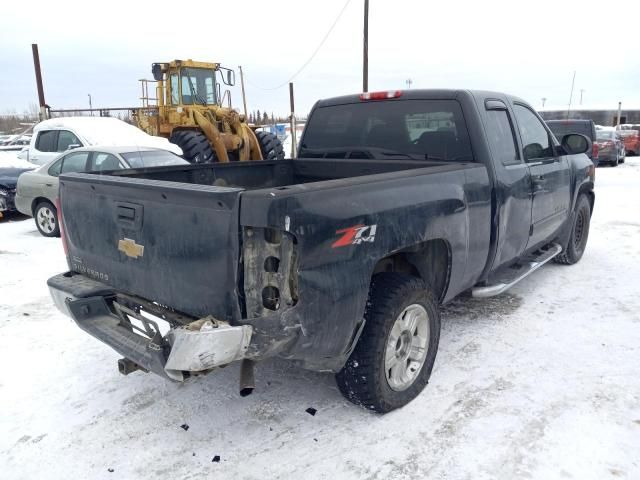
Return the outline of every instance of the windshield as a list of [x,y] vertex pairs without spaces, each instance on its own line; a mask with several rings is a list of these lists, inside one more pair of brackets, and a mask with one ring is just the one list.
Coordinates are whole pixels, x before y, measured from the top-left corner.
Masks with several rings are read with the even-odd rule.
[[425,160],[473,160],[467,129],[460,106],[456,100],[395,100],[393,101],[374,101],[321,107],[314,111],[306,127],[298,157],[327,158],[405,158]]
[[139,168],[178,165],[187,165],[190,163],[171,152],[160,150],[143,150],[145,151],[140,151],[125,153],[121,154],[131,168]]
[[183,104],[190,104],[213,105],[216,103],[215,92],[215,71],[212,69],[198,68],[181,68],[181,77],[182,83],[181,87]]
[[609,140],[614,138],[614,134],[613,132],[605,131],[598,131],[596,136],[597,140]]

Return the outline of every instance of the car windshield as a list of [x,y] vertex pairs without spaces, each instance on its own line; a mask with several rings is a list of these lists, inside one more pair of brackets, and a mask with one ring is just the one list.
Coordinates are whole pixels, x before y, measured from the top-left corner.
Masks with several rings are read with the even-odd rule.
[[454,160],[469,161],[473,160],[472,152],[465,122],[459,103],[454,100],[415,100],[405,101],[401,100],[387,101],[371,101],[321,107],[315,110],[309,119],[299,152],[299,157],[326,158],[380,158],[430,160]]
[[597,140],[609,140],[614,138],[614,136],[613,132],[609,132],[605,131],[606,132],[600,131],[598,131],[596,136]]
[[160,150],[145,150],[133,152],[125,153],[120,154],[131,168],[139,168],[178,165],[187,165],[190,163],[171,152]]

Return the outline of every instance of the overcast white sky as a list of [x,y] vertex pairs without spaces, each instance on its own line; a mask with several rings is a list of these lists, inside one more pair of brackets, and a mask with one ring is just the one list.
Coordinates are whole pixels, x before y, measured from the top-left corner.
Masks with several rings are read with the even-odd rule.
[[[39,1],[5,3],[0,18],[0,51],[3,68],[0,77],[0,114],[11,110],[22,111],[37,99],[30,43],[39,43],[46,101],[53,108],[89,107],[87,94],[91,93],[94,107],[138,106],[139,78],[151,78],[150,63],[178,58],[220,62],[233,69],[242,64],[246,76],[248,108],[283,114],[288,112],[288,89],[262,90],[284,83],[312,54],[345,4],[345,0],[199,1],[120,1],[96,2],[61,0],[43,2]],[[406,88],[406,79],[412,78],[412,88],[479,88],[515,93],[540,108],[542,96],[547,98],[547,105],[567,105],[573,71],[577,71],[573,104],[579,101],[580,89],[584,89],[584,105],[640,105],[640,1],[591,2],[572,0],[460,1],[370,0],[369,50],[370,90]],[[312,62],[294,79],[297,111],[305,114],[316,99],[362,91],[362,15],[364,0],[351,0],[331,35]],[[234,106],[241,108],[240,90],[233,91]]]

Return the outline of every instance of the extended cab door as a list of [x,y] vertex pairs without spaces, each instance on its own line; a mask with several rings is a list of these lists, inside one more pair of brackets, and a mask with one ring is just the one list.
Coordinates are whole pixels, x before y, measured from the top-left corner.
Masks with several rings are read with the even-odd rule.
[[504,101],[497,99],[486,99],[485,104],[485,130],[494,165],[496,178],[496,194],[499,221],[497,227],[497,245],[496,254],[493,265],[494,269],[520,256],[526,248],[529,238],[532,208],[531,189],[531,179],[528,165],[523,160],[517,141],[515,122]]
[[522,143],[525,162],[528,164],[531,176],[531,185],[532,205],[531,218],[532,222],[528,248],[550,241],[567,219],[569,214],[570,194],[570,170],[566,157],[558,154],[558,150],[554,147],[552,136],[542,121],[529,107],[522,104],[515,103],[513,108]]

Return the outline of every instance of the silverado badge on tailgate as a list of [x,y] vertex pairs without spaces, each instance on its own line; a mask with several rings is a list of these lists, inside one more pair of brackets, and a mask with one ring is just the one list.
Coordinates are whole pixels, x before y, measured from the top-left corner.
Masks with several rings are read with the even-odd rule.
[[134,258],[134,259],[143,256],[144,250],[144,246],[138,244],[132,239],[125,238],[118,241],[118,250],[122,252],[129,257]]

